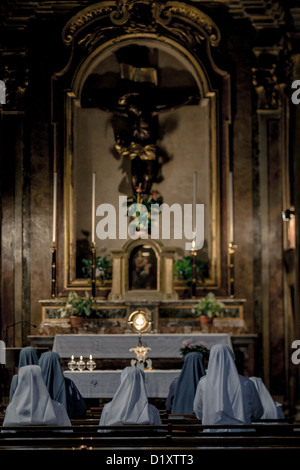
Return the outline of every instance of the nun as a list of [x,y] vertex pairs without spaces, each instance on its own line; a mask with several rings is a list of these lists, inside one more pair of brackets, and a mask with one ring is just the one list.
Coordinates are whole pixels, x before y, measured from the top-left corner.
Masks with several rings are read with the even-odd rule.
[[[166,409],[170,408],[172,414],[193,414],[194,412],[193,406],[194,398],[199,381],[202,376],[205,375],[205,371],[202,352],[194,351],[187,353],[184,357],[184,363],[178,379],[174,379],[174,383],[170,385],[169,394],[166,401]],[[174,395],[172,399],[172,394]]]
[[71,379],[65,377],[61,366],[59,353],[48,351],[41,355],[39,362],[47,389],[52,399],[62,404],[65,408],[70,419],[75,418],[80,418],[86,416],[87,407],[83,398],[75,384]]
[[18,376],[18,382],[12,400],[7,407],[3,423],[3,426],[49,425],[58,426],[71,426],[69,418],[63,405],[51,399],[42,376],[41,368],[37,365],[26,365],[20,368]]
[[[222,424],[231,425],[238,425],[251,424],[253,420],[258,420],[263,414],[263,407],[256,389],[252,381],[248,378],[238,374],[232,349],[227,345],[218,344],[211,347],[210,354],[206,375],[201,378],[198,384],[194,400],[194,412],[203,425],[218,425]],[[236,432],[236,429],[225,428],[227,429],[220,429],[221,432],[228,431]]]
[[[151,425],[162,425],[159,412],[157,408],[149,403],[145,383],[145,375],[143,370],[130,366],[122,370],[120,384],[112,400],[104,405],[99,422],[99,426],[124,425],[132,424]],[[98,431],[103,432],[103,430]]]
[[283,412],[281,403],[274,401],[272,397],[267,388],[260,377],[253,377],[253,376],[249,378],[254,384],[259,395],[263,408],[263,413],[260,419],[267,420],[286,419]]
[[[18,368],[18,372],[19,372],[21,367],[28,365],[38,365],[39,361],[37,353],[35,349],[36,348],[30,347],[32,346],[28,346],[21,349],[19,356]],[[10,403],[17,386],[18,382],[18,374],[14,374],[16,375],[13,375],[10,387],[9,400]]]

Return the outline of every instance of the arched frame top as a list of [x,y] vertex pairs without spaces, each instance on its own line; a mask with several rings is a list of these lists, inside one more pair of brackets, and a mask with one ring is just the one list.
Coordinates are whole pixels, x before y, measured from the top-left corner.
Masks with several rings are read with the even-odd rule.
[[206,97],[208,93],[213,92],[211,84],[203,66],[200,61],[189,51],[183,46],[177,42],[167,37],[162,37],[158,38],[155,34],[128,34],[121,36],[114,40],[103,44],[95,49],[78,68],[72,83],[72,92],[76,98],[80,99],[80,95],[85,82],[87,78],[94,68],[108,56],[116,51],[121,47],[133,44],[157,46],[160,49],[172,55],[180,61],[192,75],[198,85],[201,97]]

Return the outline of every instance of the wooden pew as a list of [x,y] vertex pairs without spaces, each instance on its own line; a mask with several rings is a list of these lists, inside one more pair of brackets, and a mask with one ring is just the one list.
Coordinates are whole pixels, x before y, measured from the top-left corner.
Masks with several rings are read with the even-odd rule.
[[[103,447],[114,448],[122,447],[127,448],[147,447],[156,448],[166,447],[171,448],[216,448],[221,446],[225,448],[260,448],[271,447],[300,448],[300,425],[288,424],[265,424],[226,426],[204,426],[197,424],[178,424],[170,423],[162,426],[139,425],[109,426],[102,427],[90,424],[80,425],[74,425],[70,427],[48,426],[1,427],[0,440],[0,449],[12,447],[33,448],[78,448],[82,446],[88,446],[94,449]],[[216,432],[221,429],[230,429],[238,432]],[[210,427],[211,432],[204,432]],[[100,429],[108,432],[98,432]]]

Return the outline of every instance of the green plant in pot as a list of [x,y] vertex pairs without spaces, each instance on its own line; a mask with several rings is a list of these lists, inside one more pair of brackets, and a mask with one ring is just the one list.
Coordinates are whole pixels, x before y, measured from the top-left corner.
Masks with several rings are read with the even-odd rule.
[[192,309],[192,313],[200,317],[200,321],[203,326],[208,323],[212,323],[213,317],[223,317],[225,312],[225,304],[217,300],[214,293],[210,292],[205,298],[200,299],[198,303],[194,305]]
[[[79,296],[75,291],[70,291],[66,304],[60,309],[61,317],[66,317],[70,318],[71,325],[75,326],[74,318],[77,319],[76,326],[80,326],[85,318],[90,317],[93,311],[92,299],[89,297],[89,293],[85,291],[85,296],[83,297]],[[83,319],[79,321],[78,319]]]

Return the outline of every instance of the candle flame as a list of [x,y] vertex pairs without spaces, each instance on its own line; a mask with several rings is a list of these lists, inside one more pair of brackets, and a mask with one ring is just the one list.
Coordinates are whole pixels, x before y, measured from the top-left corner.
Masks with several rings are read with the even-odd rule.
[[145,323],[145,319],[143,315],[141,314],[139,314],[136,318],[134,322],[135,322],[135,325],[138,330],[142,329]]

